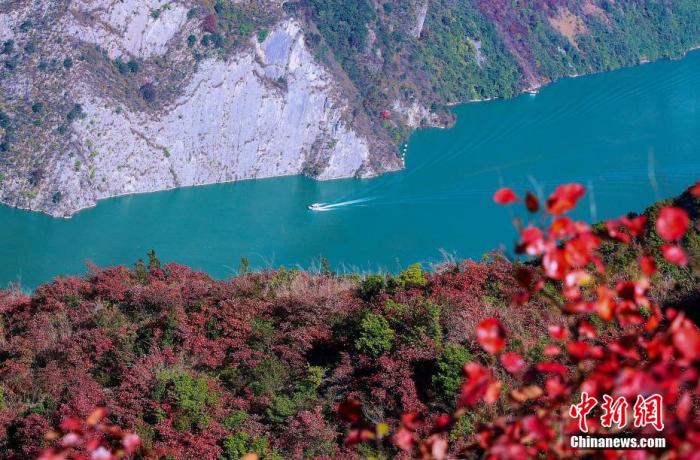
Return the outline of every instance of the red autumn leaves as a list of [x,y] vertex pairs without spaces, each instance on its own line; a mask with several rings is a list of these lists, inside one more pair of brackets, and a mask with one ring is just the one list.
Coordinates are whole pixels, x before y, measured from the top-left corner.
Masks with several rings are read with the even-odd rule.
[[505,330],[498,320],[494,318],[489,318],[482,321],[476,328],[477,341],[486,352],[490,354],[497,354],[504,348],[506,343],[505,336]]
[[[579,184],[572,183],[572,184],[559,185],[546,201],[546,210],[551,214],[557,216],[565,213],[574,208],[579,200],[585,193],[585,188]],[[505,205],[512,204],[518,201],[518,197],[512,189],[507,187],[503,187],[494,194],[493,199],[495,203]],[[536,197],[532,193],[528,193],[525,198],[526,208],[531,212],[537,212],[539,209],[539,203]]]
[[558,216],[572,210],[576,205],[579,199],[582,198],[585,193],[585,189],[582,185],[573,183],[575,184],[566,184],[558,186],[552,195],[547,200],[546,205],[546,209],[551,215]]
[[[554,218],[546,235],[539,227],[529,226],[521,230],[521,240],[517,250],[532,256],[543,256],[543,263],[548,276],[560,280],[564,278],[568,267],[579,267],[592,262],[600,266],[598,259],[589,255],[600,246],[600,239],[594,235],[587,224],[576,222],[562,215],[575,208],[576,204],[585,195],[585,188],[580,184],[571,183],[558,186],[547,199],[545,209]],[[689,216],[684,209],[667,205],[660,210],[656,223],[656,231],[666,243],[660,247],[661,253],[666,260],[678,266],[686,266],[688,262],[687,253],[677,243],[687,232],[690,222]],[[629,217],[625,216],[619,219],[610,220],[605,223],[608,236],[629,245],[632,239],[642,236],[646,230],[647,216]],[[509,205],[519,201],[517,194],[510,188],[505,187],[496,191],[493,198],[494,202],[504,205]],[[525,201],[526,208],[531,212],[538,212],[540,203],[533,194],[528,192]],[[647,258],[639,261],[644,274],[652,275],[657,267]],[[700,196],[700,181],[688,190],[694,196]],[[557,246],[557,240],[568,239],[563,249]]]
[[505,205],[512,204],[518,201],[518,198],[511,188],[500,188],[494,195],[493,199],[495,203]]
[[41,454],[38,460],[60,460],[84,458],[89,458],[95,460],[117,460],[134,454],[141,447],[141,439],[137,434],[123,430],[117,426],[109,425],[102,422],[109,413],[105,408],[97,408],[84,420],[73,418],[66,418],[61,421],[60,431],[51,432],[46,435],[46,441],[55,442],[59,447],[46,448]]
[[685,267],[688,263],[688,258],[683,248],[676,243],[684,236],[688,229],[690,222],[689,216],[685,210],[675,207],[668,206],[661,209],[656,222],[656,231],[667,243],[660,248],[665,259],[674,264]]
[[[551,458],[577,458],[590,452],[571,450],[567,436],[578,433],[575,421],[567,417],[566,408],[574,396],[585,392],[599,399],[609,394],[632,399],[641,394],[655,393],[663,396],[670,428],[663,434],[669,443],[664,454],[681,458],[700,449],[700,422],[693,401],[700,386],[700,332],[695,324],[680,313],[670,308],[664,311],[653,300],[650,291],[657,268],[655,258],[645,253],[638,260],[641,276],[635,270],[633,279],[620,279],[620,273],[609,273],[599,252],[604,240],[612,240],[638,250],[649,233],[647,216],[624,217],[606,222],[602,230],[565,216],[584,195],[585,189],[576,183],[559,186],[546,200],[544,209],[551,224],[544,229],[531,224],[519,229],[518,253],[535,257],[540,271],[522,271],[515,277],[525,294],[514,298],[513,308],[520,308],[533,295],[547,296],[555,307],[561,308],[568,316],[566,320],[548,327],[549,338],[538,361],[528,363],[520,354],[507,349],[507,333],[500,320],[490,317],[482,320],[475,329],[477,343],[487,353],[499,359],[485,358],[494,368],[473,361],[464,366],[465,379],[460,389],[455,414],[441,416],[452,422],[433,425],[426,440],[420,438],[421,431],[403,421],[396,434],[395,445],[420,458],[447,458],[448,449],[442,436],[466,411],[498,413],[500,404],[506,406],[505,412],[476,427],[474,438],[465,450],[456,452],[457,459],[472,454],[486,458],[534,458],[539,455]],[[688,263],[687,256],[680,244],[691,224],[687,211],[673,206],[662,207],[655,222],[656,233],[664,240],[660,250],[667,261],[683,266]],[[521,201],[512,189],[502,188],[492,197],[496,203],[508,205]],[[496,377],[498,364],[510,374],[508,398],[501,398],[502,382]],[[540,209],[538,200],[529,192],[523,201],[527,210],[533,214]],[[609,435],[597,425],[591,428],[596,434]],[[690,192],[700,197],[699,182]],[[641,452],[640,458],[652,458],[655,453]],[[545,285],[557,291],[555,296],[543,290]],[[614,451],[605,458],[619,458]],[[480,407],[481,403],[490,404],[489,408]]]

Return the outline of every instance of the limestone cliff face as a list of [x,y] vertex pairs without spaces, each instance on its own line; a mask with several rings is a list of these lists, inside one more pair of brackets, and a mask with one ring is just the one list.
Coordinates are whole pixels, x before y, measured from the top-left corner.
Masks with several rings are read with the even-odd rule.
[[[41,160],[18,159],[1,163],[0,201],[11,205],[46,212],[56,216],[68,216],[105,198],[124,194],[157,191],[176,187],[304,173],[319,179],[366,177],[403,167],[390,142],[373,130],[366,119],[358,115],[332,74],[317,62],[305,43],[301,25],[294,19],[282,17],[263,36],[248,37],[248,45],[227,57],[205,57],[188,67],[185,40],[191,30],[200,27],[201,19],[189,20],[186,4],[156,0],[88,0],[69,2],[67,12],[59,16],[52,34],[65,42],[51,47],[52,55],[74,55],[70,49],[98,45],[104,59],[127,59],[156,60],[149,79],[147,64],[131,92],[115,91],[109,77],[88,67],[90,61],[73,57],[70,72],[58,66],[65,79],[51,82],[51,89],[38,87],[43,83],[11,76],[1,82],[10,97],[0,100],[6,113],[21,112],[20,103],[36,99],[50,101],[61,93],[72,102],[55,101],[56,106],[65,105],[62,113],[43,121],[43,132],[64,132],[34,146],[33,155]],[[34,10],[24,7],[0,14],[0,24],[11,24],[7,30],[16,31]],[[159,93],[170,92],[155,104],[143,104],[143,82]],[[136,102],[124,96],[136,93]],[[178,73],[181,79],[168,75]]]
[[69,212],[92,204],[99,199],[122,194],[154,191],[177,187],[246,179],[298,174],[314,168],[312,175],[320,179],[373,175],[379,173],[369,165],[370,143],[366,138],[351,129],[343,118],[346,106],[329,74],[315,63],[305,47],[299,26],[291,19],[277,26],[253,52],[240,54],[226,61],[212,60],[203,61],[180,97],[156,116],[126,109],[117,112],[110,100],[90,95],[89,87],[82,88],[80,102],[86,117],[74,124],[76,139],[84,147],[81,167],[76,170],[72,161],[51,170],[60,171],[53,189],[81,191],[66,195],[61,212]]

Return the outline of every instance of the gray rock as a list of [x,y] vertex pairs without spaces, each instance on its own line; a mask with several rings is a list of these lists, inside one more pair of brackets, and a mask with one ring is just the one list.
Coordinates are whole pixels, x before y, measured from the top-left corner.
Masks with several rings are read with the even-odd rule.
[[[85,116],[72,120],[66,137],[37,144],[28,156],[16,155],[12,161],[1,163],[0,202],[66,217],[107,197],[254,178],[304,174],[323,180],[350,177],[368,177],[404,166],[390,142],[372,129],[366,119],[358,118],[340,84],[326,68],[318,63],[306,45],[300,24],[293,19],[284,19],[271,28],[263,44],[251,37],[249,46],[226,59],[210,57],[199,62],[173,96],[152,108],[143,102],[126,103],[117,91],[112,91],[96,76],[84,71],[86,64],[76,59],[76,69],[66,73],[65,81],[55,82],[52,94],[36,80],[18,74],[2,82],[3,88],[17,100],[43,89],[45,101],[62,94],[80,105]],[[188,20],[185,4],[155,0],[73,0],[50,32],[54,55],[71,54],[75,42],[96,44],[111,58],[163,58],[175,64],[189,60],[184,37],[198,29],[201,19]],[[33,13],[27,6],[0,15],[0,24],[8,23],[13,31],[22,19]],[[46,121],[44,132],[53,132],[66,122],[63,116]],[[157,81],[153,82],[157,94],[173,85]]]

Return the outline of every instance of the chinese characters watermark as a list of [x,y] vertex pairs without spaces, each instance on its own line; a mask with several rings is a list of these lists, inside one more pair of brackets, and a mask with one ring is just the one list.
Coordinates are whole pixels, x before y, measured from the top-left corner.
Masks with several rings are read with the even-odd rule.
[[[657,393],[645,398],[641,395],[638,395],[633,407],[633,423],[635,428],[642,428],[650,426],[661,432],[664,428],[663,417],[663,397]],[[608,395],[603,395],[603,402],[600,406],[602,413],[600,417],[600,425],[605,428],[613,428],[617,426],[620,430],[627,425],[627,417],[629,404],[625,397],[621,396],[615,399]],[[588,416],[599,403],[595,397],[589,396],[588,392],[583,392],[579,403],[570,405],[569,415],[578,420],[578,427],[581,432],[587,433],[589,429],[588,422]]]

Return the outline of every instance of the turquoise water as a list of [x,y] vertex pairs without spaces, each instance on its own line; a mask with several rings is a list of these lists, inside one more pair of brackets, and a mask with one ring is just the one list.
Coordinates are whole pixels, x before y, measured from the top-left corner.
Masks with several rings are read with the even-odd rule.
[[[700,53],[694,53],[681,61],[656,63],[632,69],[562,81],[543,89],[537,97],[525,95],[512,100],[468,104],[455,109],[460,121],[452,130],[424,130],[415,134],[409,144],[406,170],[369,180],[314,181],[300,177],[250,181],[110,199],[67,220],[0,206],[0,285],[16,282],[29,289],[59,274],[83,274],[87,260],[100,265],[131,264],[153,247],[163,261],[178,261],[222,278],[231,275],[243,255],[257,268],[297,265],[308,268],[321,254],[339,269],[394,270],[411,263],[441,261],[444,251],[455,256],[477,258],[486,251],[512,245],[513,236],[507,211],[493,204],[490,197],[501,183],[524,189],[535,183],[547,193],[556,183],[576,181],[592,185],[592,200],[584,201],[581,217],[592,219],[610,218],[630,210],[641,210],[658,197],[675,195],[700,176]],[[344,203],[324,213],[307,211],[308,203]],[[658,195],[649,178],[649,157],[658,187]]]

